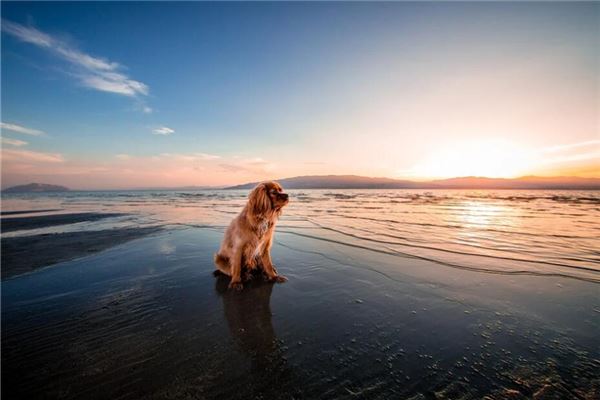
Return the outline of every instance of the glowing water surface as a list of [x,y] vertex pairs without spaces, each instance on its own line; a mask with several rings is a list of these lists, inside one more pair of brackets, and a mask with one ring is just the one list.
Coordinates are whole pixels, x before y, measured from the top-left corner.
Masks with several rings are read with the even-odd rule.
[[[292,202],[284,211],[278,230],[327,241],[340,242],[392,254],[425,258],[456,267],[500,273],[558,275],[600,281],[600,191],[432,190],[289,190]],[[123,212],[129,216],[28,231],[8,232],[5,237],[78,230],[94,230],[118,227],[165,225],[175,228],[188,226],[224,228],[246,203],[247,191],[201,190],[197,191],[122,191],[5,195],[2,200],[2,212],[21,210],[59,210],[63,212]],[[34,214],[57,213],[53,211]]]

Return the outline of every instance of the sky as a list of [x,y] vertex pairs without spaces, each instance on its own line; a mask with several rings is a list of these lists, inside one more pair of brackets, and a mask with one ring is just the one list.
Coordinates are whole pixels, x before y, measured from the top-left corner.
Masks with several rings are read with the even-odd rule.
[[35,182],[58,184],[78,189],[104,189],[220,185],[304,175],[349,174],[422,180],[460,176],[516,177],[525,175],[600,177],[600,3],[337,3],[273,3],[1,2],[1,77],[2,187]]

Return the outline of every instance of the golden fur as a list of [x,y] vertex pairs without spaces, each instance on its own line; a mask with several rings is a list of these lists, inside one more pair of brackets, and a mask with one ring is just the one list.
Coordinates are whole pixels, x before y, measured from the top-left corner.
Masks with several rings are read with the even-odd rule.
[[261,268],[268,281],[285,282],[286,278],[278,274],[271,260],[270,252],[275,225],[283,207],[289,203],[288,195],[284,193],[282,187],[276,182],[269,181],[258,184],[250,193],[248,202],[242,211],[230,224],[227,229],[219,251],[215,255],[214,260],[219,272],[232,277],[228,287],[238,290],[243,289],[242,278],[251,279]]

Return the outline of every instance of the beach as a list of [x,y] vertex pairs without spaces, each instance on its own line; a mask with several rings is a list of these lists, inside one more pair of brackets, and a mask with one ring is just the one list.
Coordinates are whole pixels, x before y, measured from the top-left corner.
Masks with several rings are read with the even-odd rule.
[[[50,233],[4,238],[1,243],[2,261],[1,275],[3,279],[33,271],[37,269],[97,252],[158,231],[161,228],[153,227],[109,229],[97,231]],[[122,214],[100,213],[68,213],[70,214],[39,215],[2,219],[2,232],[35,229],[73,224],[83,222],[96,221],[101,219],[122,216]],[[37,214],[28,210],[17,214]]]
[[[330,230],[296,224],[294,208],[283,217],[275,237],[272,255],[279,272],[290,280],[280,285],[253,280],[241,293],[227,290],[228,278],[213,276],[212,257],[223,235],[224,224],[245,197],[227,201],[206,195],[195,197],[195,218],[201,219],[204,207],[222,211],[211,227],[203,220],[190,220],[187,208],[175,219],[172,203],[164,210],[134,221],[123,215],[100,218],[95,221],[44,227],[8,238],[22,240],[48,234],[47,246],[64,247],[50,238],[74,238],[114,229],[116,238],[122,229],[144,228],[148,232],[86,254],[64,256],[69,259],[2,280],[2,396],[8,398],[154,398],[158,399],[211,398],[305,398],[510,399],[600,398],[600,380],[596,372],[600,366],[600,293],[591,273],[569,275],[511,268],[500,270],[492,264],[473,269],[469,263],[435,262],[420,255],[406,255],[332,234]],[[149,225],[160,214],[173,223]],[[117,214],[127,214],[127,207],[114,207]],[[338,199],[342,204],[351,205],[353,199]]]

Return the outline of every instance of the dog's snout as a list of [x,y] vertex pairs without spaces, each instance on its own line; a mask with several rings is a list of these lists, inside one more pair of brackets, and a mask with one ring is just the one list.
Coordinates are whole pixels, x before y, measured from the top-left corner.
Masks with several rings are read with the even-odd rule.
[[282,193],[281,196],[284,200],[288,200],[289,199],[289,195],[286,193]]

